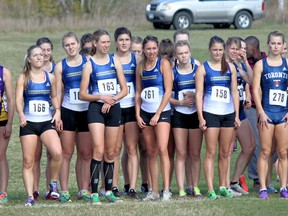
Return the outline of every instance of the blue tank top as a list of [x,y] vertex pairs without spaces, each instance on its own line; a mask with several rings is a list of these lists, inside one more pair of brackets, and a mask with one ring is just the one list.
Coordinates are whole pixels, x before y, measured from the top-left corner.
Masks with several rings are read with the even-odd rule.
[[278,112],[287,111],[287,84],[288,79],[287,62],[285,58],[282,58],[282,64],[279,66],[272,66],[268,65],[267,58],[263,58],[265,59],[262,59],[263,67],[263,71],[261,77],[262,100],[262,104],[263,108],[265,111],[274,112]]
[[[191,61],[192,67],[192,71],[189,72],[184,74],[178,71],[178,66],[176,66],[173,68],[174,80],[173,85],[175,93],[175,99],[179,100],[183,100],[183,93],[187,92],[188,91],[195,92],[195,76],[198,66]],[[176,110],[181,113],[186,114],[191,114],[195,112],[196,112],[196,105],[195,103],[192,107],[176,106],[175,107]]]
[[24,91],[24,113],[26,117],[27,120],[33,122],[41,122],[48,121],[52,119],[52,113],[49,106],[51,91],[51,84],[49,76],[47,72],[43,72],[45,73],[45,81],[41,83],[37,83],[30,80],[27,83],[26,87]]
[[[117,93],[117,75],[115,66],[114,62],[114,58],[110,54],[109,57],[109,61],[105,64],[101,65],[95,62],[93,58],[89,58],[92,66],[92,72],[90,76],[90,85],[89,83],[90,89],[90,93],[94,95],[97,94],[110,95],[115,96]],[[99,100],[97,101],[102,103],[105,101]]]
[[207,61],[205,63],[204,61],[204,66],[206,73],[206,75],[204,79],[204,94],[203,111],[218,115],[223,115],[230,114],[234,112],[234,108],[233,101],[231,95],[231,72],[229,67],[226,73],[222,75],[221,71],[212,69]]
[[[122,65],[124,71],[124,75],[126,80],[126,82],[128,89],[128,95],[123,98],[120,100],[120,104],[121,108],[127,108],[135,106],[135,100],[136,82],[136,70],[137,64],[136,57],[134,53],[130,53],[130,62]],[[118,83],[117,88],[117,92],[120,92],[120,86]],[[114,54],[111,55],[114,56]]]
[[55,70],[54,72],[56,64],[52,63],[52,67],[50,71],[46,71],[49,73],[54,75]]
[[[161,58],[158,58],[155,65],[152,69],[148,70],[143,70],[141,78],[142,86],[143,88],[141,94],[142,103],[141,105],[141,109],[147,112],[151,113],[155,113],[160,105],[161,102],[165,91],[164,87],[163,76],[160,70],[161,70]],[[169,101],[163,110],[164,111],[166,111],[171,109]]]
[[62,103],[62,107],[75,111],[84,111],[88,110],[89,102],[80,100],[79,98],[79,94],[80,86],[82,75],[82,71],[84,66],[88,59],[84,56],[80,56],[82,57],[82,61],[79,65],[75,66],[72,66],[68,65],[67,60],[66,58],[62,60],[62,79],[64,86],[64,95]]

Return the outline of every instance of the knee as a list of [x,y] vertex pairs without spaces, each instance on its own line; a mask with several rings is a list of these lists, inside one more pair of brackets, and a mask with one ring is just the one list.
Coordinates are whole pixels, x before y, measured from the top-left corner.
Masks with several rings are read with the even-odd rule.
[[110,161],[114,161],[115,156],[115,152],[105,152],[105,160]]
[[278,156],[278,159],[281,160],[287,160],[287,151],[285,148],[285,150],[278,152],[280,151],[277,152]]
[[120,155],[122,147],[122,145],[119,147],[115,148],[114,155],[114,157],[116,157]]
[[219,159],[228,159],[229,155],[230,157],[231,155],[229,151],[225,152],[226,151],[220,151],[219,154]]
[[261,149],[260,155],[263,160],[268,160],[270,158],[271,150],[267,149]]
[[186,160],[187,154],[186,152],[177,152],[176,155],[177,160],[184,161]]
[[151,150],[147,150],[147,154],[150,159],[158,156],[158,150],[156,149],[149,149]]
[[34,159],[31,157],[27,158],[29,157],[23,159],[23,165],[24,169],[32,169],[34,165]]
[[81,155],[81,159],[85,161],[91,160],[92,156],[92,153],[90,152],[82,152]]
[[133,156],[131,157],[136,156],[137,156],[137,148],[131,147],[128,148],[127,146],[126,151],[128,156],[130,157]]

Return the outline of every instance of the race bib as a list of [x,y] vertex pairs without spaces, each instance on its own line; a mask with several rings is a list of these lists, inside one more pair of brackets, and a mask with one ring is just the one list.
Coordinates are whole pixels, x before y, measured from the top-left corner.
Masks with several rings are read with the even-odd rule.
[[150,87],[143,89],[141,93],[141,99],[146,102],[151,103],[160,101],[159,100],[159,89],[156,87]]
[[82,104],[87,102],[85,101],[83,101],[79,99],[79,93],[80,89],[78,88],[72,88],[74,89],[70,89],[69,93],[70,97],[70,103],[73,104]]
[[103,94],[107,94],[114,95],[117,93],[117,83],[115,78],[112,79],[98,80],[98,85],[99,93]]
[[271,89],[269,91],[269,104],[272,105],[282,106],[286,107],[287,103],[287,95],[286,91],[279,90],[275,90]]
[[[135,97],[135,91],[133,82],[127,82],[129,83],[125,83],[127,84],[128,92],[127,96],[124,97],[126,98],[131,98]],[[120,92],[121,90],[121,88],[119,84],[117,84],[117,92]]]
[[31,100],[33,101],[29,101],[29,114],[34,115],[40,116],[49,115],[49,103],[47,101],[35,100]]
[[188,91],[193,92],[195,93],[195,89],[184,89],[186,90],[182,90],[178,92],[178,99],[180,100],[184,100],[184,93],[186,92],[190,92]]
[[242,84],[238,86],[237,86],[239,94],[239,97],[240,101],[244,101],[246,97],[243,85]]
[[219,102],[223,102],[228,103],[230,102],[230,93],[229,88],[221,86],[213,86],[212,89],[211,100]]

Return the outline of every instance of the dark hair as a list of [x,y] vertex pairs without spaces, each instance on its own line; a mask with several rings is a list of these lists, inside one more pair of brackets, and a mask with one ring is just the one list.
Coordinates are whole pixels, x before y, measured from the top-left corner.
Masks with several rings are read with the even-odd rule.
[[173,35],[173,39],[174,43],[175,43],[177,35],[182,34],[186,34],[188,37],[188,39],[190,35],[188,30],[184,29],[179,29],[175,31]]
[[84,48],[84,47],[86,43],[92,42],[93,36],[91,33],[87,33],[83,35],[82,36],[80,40],[80,48],[81,48],[79,52],[79,54],[84,55],[88,55],[90,53],[91,49],[92,48],[86,48],[88,47]]
[[[42,37],[42,38],[37,39],[36,44],[37,46],[41,46],[42,44],[46,43],[50,44],[52,52],[54,48],[52,41],[48,38],[46,37]],[[54,61],[52,56],[51,54],[50,59],[49,61],[53,63],[54,63]]]
[[[218,36],[215,36],[211,37],[211,38],[209,42],[209,49],[216,43],[222,44],[225,51],[225,43],[223,39]],[[228,63],[226,61],[224,53],[223,54],[221,61],[221,73],[222,75],[226,73],[228,69]]]
[[37,49],[35,48],[40,48],[42,51],[42,48],[40,46],[36,45],[31,45],[27,50],[25,58],[24,65],[22,72],[24,75],[25,80],[24,82],[24,86],[26,89],[26,86],[30,78],[31,64],[31,62],[29,62],[29,59],[31,55],[32,50]]
[[166,56],[170,59],[174,57],[174,46],[171,40],[169,39],[165,39],[161,40],[161,41],[159,45],[159,49],[158,56],[160,57],[164,55],[168,55]]
[[118,37],[123,34],[127,34],[130,38],[131,40],[132,36],[131,32],[128,28],[124,27],[120,27],[116,29],[114,33],[114,40],[117,41]]
[[66,33],[62,36],[62,47],[64,47],[64,41],[65,39],[70,37],[74,37],[79,44],[79,40],[76,34],[77,33],[72,32],[68,32]]
[[[110,38],[110,36],[107,30],[103,29],[99,29],[97,30],[93,33],[93,37],[92,41],[95,41],[97,43],[99,41],[100,37],[104,35],[108,35]],[[92,48],[90,54],[92,56],[96,53],[97,49],[93,43]]]
[[267,43],[268,45],[272,37],[281,37],[282,39],[283,45],[285,41],[285,36],[282,32],[278,31],[272,31],[274,32],[270,32],[267,38]]
[[259,50],[260,50],[260,42],[258,38],[254,36],[249,36],[245,38],[246,45],[255,47],[256,48]]

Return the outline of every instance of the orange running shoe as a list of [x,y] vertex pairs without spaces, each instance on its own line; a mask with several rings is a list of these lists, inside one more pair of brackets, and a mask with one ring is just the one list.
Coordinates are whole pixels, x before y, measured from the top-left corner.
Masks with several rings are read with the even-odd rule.
[[249,192],[249,189],[247,184],[245,180],[245,176],[243,175],[242,175],[239,180],[239,183],[244,191]]

